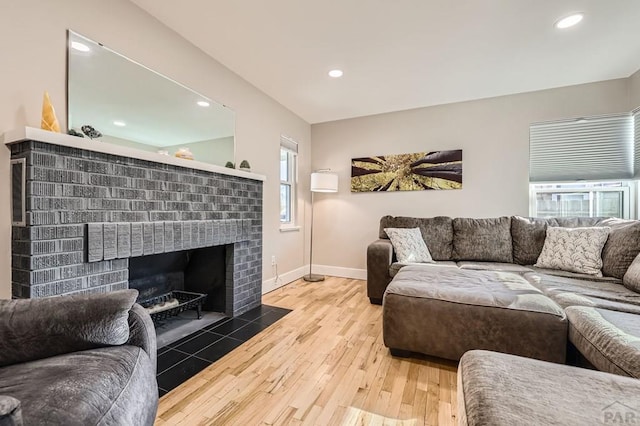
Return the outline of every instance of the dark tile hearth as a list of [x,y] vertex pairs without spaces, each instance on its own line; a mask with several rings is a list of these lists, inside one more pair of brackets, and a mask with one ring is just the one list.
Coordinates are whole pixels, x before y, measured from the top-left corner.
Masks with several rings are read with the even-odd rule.
[[208,326],[162,348],[158,348],[158,360],[157,377],[160,396],[164,395],[227,354],[292,311],[284,308],[262,305],[234,318],[226,318]]

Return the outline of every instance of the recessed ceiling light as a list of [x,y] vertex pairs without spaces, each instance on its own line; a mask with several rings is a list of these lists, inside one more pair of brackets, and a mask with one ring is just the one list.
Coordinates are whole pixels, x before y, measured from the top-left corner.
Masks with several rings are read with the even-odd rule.
[[124,121],[116,120],[114,121],[113,122],[113,123],[115,126],[122,127],[126,126],[126,123]]
[[573,26],[579,23],[584,17],[585,16],[581,13],[576,13],[563,18],[559,20],[555,23],[555,27],[559,29],[565,29]]
[[209,107],[210,105],[210,103],[206,101],[198,101],[197,104],[198,105],[202,107]]
[[90,50],[90,48],[86,45],[80,42],[74,41],[71,42],[71,47],[76,50],[83,52],[89,52]]
[[329,77],[338,78],[343,76],[343,71],[339,69],[335,69],[328,72]]

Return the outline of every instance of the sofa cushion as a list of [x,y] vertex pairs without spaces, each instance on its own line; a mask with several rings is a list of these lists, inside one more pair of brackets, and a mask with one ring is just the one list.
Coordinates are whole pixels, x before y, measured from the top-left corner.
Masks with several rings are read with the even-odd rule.
[[[635,424],[640,412],[640,380],[587,369],[556,364],[500,353],[484,351],[470,351],[462,357],[457,374],[458,424],[467,426],[560,425]],[[626,415],[631,415],[634,423],[624,421]]]
[[439,262],[427,263],[403,263],[395,262],[390,265],[389,270],[389,276],[394,277],[398,273],[400,269],[406,266],[413,265],[417,265],[429,267],[441,267],[458,268],[456,262],[450,261],[437,261]]
[[453,223],[454,234],[453,241],[453,260],[465,260],[488,261],[512,263],[513,259],[512,252],[512,242],[510,226],[511,221],[511,217],[501,217],[497,218],[476,219],[468,218],[454,218]]
[[425,243],[419,228],[385,228],[385,231],[391,240],[398,262],[403,263],[427,263],[434,262]]
[[522,265],[531,265],[535,264],[543,248],[546,237],[546,232],[547,226],[558,226],[557,220],[551,218],[547,219],[543,218],[527,218],[514,215],[511,219],[511,230],[513,249],[513,262]]
[[574,345],[587,360],[599,370],[640,379],[640,318],[634,314],[587,307],[572,306],[565,310],[570,323],[569,328],[569,338]]
[[123,346],[88,350],[0,368],[0,394],[11,396],[21,401],[23,418],[25,425],[55,424],[60,425],[152,425],[155,417],[158,398],[156,380],[150,359],[141,348],[133,346]]
[[568,228],[548,227],[547,234],[542,251],[535,266],[543,268],[557,269],[599,276],[601,275],[602,261],[601,253],[611,228],[604,227]]
[[421,218],[403,217],[383,216],[380,221],[379,238],[388,240],[388,236],[383,228],[412,228],[416,227],[420,228],[422,235],[431,255],[434,260],[452,260],[453,234],[452,218],[441,216],[430,218]]
[[64,353],[112,345],[121,345],[128,341],[129,335],[128,313],[135,302],[138,292],[134,290],[122,290],[101,294],[63,296],[52,298],[12,300],[0,300],[0,344],[0,366],[43,358]]
[[515,264],[511,263],[493,262],[464,261],[458,261],[457,265],[460,269],[467,270],[497,271],[502,272],[522,273],[531,272],[533,269],[530,267]]
[[625,287],[635,292],[640,293],[640,254],[636,256],[636,257],[626,272],[623,278],[623,283]]
[[524,274],[524,278],[563,308],[570,306],[587,306],[640,314],[640,294],[634,292],[617,282],[612,282],[613,278],[603,279],[598,279],[594,277],[590,279],[574,278],[532,272]]
[[611,219],[606,219],[599,222],[597,226],[606,226],[611,228],[607,241],[602,251],[602,273],[607,276],[611,276],[622,279],[625,273],[633,261],[640,252],[640,221],[633,220]]

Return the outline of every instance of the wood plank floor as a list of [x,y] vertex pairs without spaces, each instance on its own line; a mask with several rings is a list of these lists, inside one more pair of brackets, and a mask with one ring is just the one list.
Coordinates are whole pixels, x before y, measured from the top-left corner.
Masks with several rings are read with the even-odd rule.
[[382,341],[382,307],[368,304],[365,281],[328,277],[325,282],[309,283],[299,280],[264,296],[262,303],[293,309],[291,313],[165,396],[161,398],[156,425],[426,425],[455,425],[456,408],[456,364],[438,359],[402,359],[392,357]]

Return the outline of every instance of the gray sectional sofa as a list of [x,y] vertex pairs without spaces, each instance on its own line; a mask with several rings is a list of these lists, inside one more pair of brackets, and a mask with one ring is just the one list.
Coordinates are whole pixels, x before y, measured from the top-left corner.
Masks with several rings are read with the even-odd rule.
[[[513,216],[487,219],[413,218],[385,216],[380,221],[380,239],[369,246],[367,254],[368,295],[372,303],[383,303],[383,337],[392,354],[404,356],[417,352],[460,361],[457,375],[458,424],[472,426],[526,424],[549,425],[616,424],[635,424],[639,421],[640,357],[640,222],[606,218],[566,218],[536,219]],[[580,274],[559,269],[543,269],[533,266],[543,251],[548,227],[609,227],[609,232],[600,253],[601,276]],[[418,228],[435,262],[415,265],[399,263],[384,228]],[[567,361],[590,369],[559,365]],[[577,356],[567,359],[566,351],[570,350]]]
[[[582,360],[599,367],[617,361],[594,359],[595,354],[602,354],[603,339],[607,342],[615,341],[615,335],[636,331],[629,323],[637,324],[640,317],[640,222],[608,218],[566,218],[536,219],[515,216],[483,219],[437,217],[433,218],[384,217],[380,221],[380,238],[367,248],[368,296],[372,303],[381,303],[384,296],[383,321],[385,343],[397,356],[416,352],[457,360],[469,349],[486,349],[560,363],[565,362],[567,349],[577,348]],[[610,230],[602,252],[602,277],[534,267],[535,263],[543,248],[548,227],[598,227],[607,226]],[[393,248],[384,228],[419,228],[434,262],[417,265],[400,264],[396,260]],[[597,310],[589,315],[567,308],[576,306]],[[619,372],[625,368],[599,368]],[[607,347],[611,356],[620,352]],[[607,311],[615,311],[624,315],[608,315]],[[623,374],[635,377],[634,369]],[[593,329],[609,333],[605,337]]]
[[154,424],[158,403],[158,392],[156,378],[156,334],[151,318],[145,309],[135,303],[138,292],[134,290],[122,290],[106,294],[67,296],[40,299],[0,300],[0,425],[150,425]]

